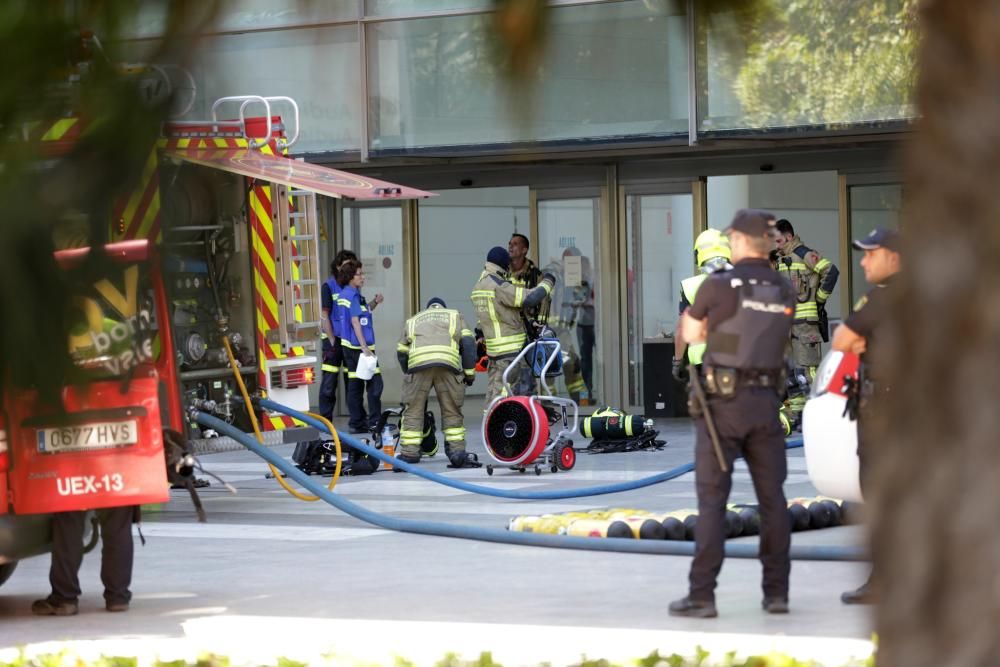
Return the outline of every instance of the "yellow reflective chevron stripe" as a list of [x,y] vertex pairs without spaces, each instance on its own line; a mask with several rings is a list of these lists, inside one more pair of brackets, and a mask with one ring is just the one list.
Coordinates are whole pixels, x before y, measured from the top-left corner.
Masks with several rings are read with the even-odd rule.
[[818,272],[822,270],[833,263],[828,259],[824,258],[815,264],[814,270]]
[[464,369],[464,373],[466,377],[474,377],[475,375],[475,369],[473,368],[471,369]]
[[322,372],[331,373],[340,373],[342,367],[323,363],[321,367]]
[[553,288],[551,284],[547,281],[542,281],[538,286],[543,288],[547,295],[551,294]]
[[62,119],[54,123],[46,132],[42,137],[40,141],[56,141],[60,139],[78,122],[78,118],[70,118],[66,119]]
[[818,289],[817,294],[817,301],[822,302],[827,301],[831,294],[831,293],[827,291],[822,289]]

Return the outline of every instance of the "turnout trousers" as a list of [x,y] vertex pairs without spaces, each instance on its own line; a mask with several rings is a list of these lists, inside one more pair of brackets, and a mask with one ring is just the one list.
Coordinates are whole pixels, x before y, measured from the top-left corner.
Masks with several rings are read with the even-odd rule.
[[[487,388],[484,400],[484,413],[488,409],[490,404],[497,396],[507,396],[503,383],[503,376],[504,372],[512,363],[514,356],[502,358],[489,357],[489,365],[487,373]],[[518,380],[518,376],[513,370],[510,377],[516,384]]]
[[733,462],[741,455],[746,461],[758,501],[760,514],[760,558],[763,568],[762,590],[766,598],[788,598],[790,526],[783,486],[787,472],[785,443],[777,415],[779,400],[774,388],[742,387],[729,400],[710,395],[709,406],[730,473],[721,470],[703,417],[696,420],[697,436],[695,454],[696,487],[699,513],[695,531],[696,549],[689,576],[690,599],[701,602],[714,602],[714,593],[724,557],[726,504],[731,491]]
[[449,368],[443,366],[423,369],[404,376],[402,391],[403,410],[400,431],[400,445],[405,455],[420,458],[424,427],[424,415],[431,388],[435,391],[441,410],[442,425],[446,446],[446,452],[464,451],[466,447],[464,422],[462,410],[465,396],[465,387],[462,375]]

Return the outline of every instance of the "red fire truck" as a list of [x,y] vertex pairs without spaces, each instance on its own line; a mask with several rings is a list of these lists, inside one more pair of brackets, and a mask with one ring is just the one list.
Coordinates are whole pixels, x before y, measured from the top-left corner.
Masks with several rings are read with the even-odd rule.
[[[32,390],[6,392],[0,417],[0,584],[9,577],[18,560],[48,551],[48,513],[166,501],[169,495],[164,460],[164,429],[183,435],[196,453],[240,448],[238,444],[202,431],[186,417],[191,407],[210,412],[249,431],[225,348],[227,340],[248,388],[300,410],[309,409],[308,386],[313,383],[321,328],[320,286],[326,275],[318,260],[323,231],[317,220],[317,196],[365,200],[416,198],[430,193],[302,162],[285,156],[298,137],[298,106],[289,97],[242,96],[216,100],[210,120],[168,122],[145,167],[141,187],[117,205],[111,231],[112,243],[101,249],[75,248],[57,252],[58,263],[69,272],[86,266],[91,273],[74,282],[75,326],[68,337],[78,377],[68,379],[62,393],[62,406],[44,406]],[[316,438],[316,432],[281,415],[259,414],[268,446]],[[81,121],[70,117],[41,128],[41,140],[50,156],[71,147],[81,131]],[[83,261],[91,251],[107,254],[102,274],[94,277],[92,263]]]

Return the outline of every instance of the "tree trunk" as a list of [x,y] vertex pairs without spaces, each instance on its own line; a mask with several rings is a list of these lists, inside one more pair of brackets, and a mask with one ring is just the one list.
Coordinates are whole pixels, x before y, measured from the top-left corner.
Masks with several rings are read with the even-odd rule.
[[870,499],[873,555],[884,598],[876,613],[880,665],[1000,665],[1000,514],[1000,409],[995,388],[1000,384],[1000,2],[993,0],[924,0],[921,9],[922,40],[916,101],[921,117],[907,147],[902,290],[894,311],[895,331],[888,359],[894,393],[885,410],[888,425],[875,445]]

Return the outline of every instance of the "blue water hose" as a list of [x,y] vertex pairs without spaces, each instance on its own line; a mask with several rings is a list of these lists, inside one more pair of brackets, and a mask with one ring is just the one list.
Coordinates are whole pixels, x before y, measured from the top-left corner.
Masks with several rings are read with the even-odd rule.
[[[518,532],[430,521],[395,518],[369,510],[330,491],[274,452],[258,443],[255,439],[223,421],[203,412],[198,412],[195,417],[200,424],[230,437],[280,470],[297,483],[329,504],[355,518],[385,529],[410,533],[520,545],[627,553],[691,556],[694,552],[694,544],[689,542],[621,539],[617,538],[591,538]],[[790,551],[791,558],[798,560],[837,561],[865,561],[865,554],[861,549],[849,547],[813,546],[793,546]],[[758,558],[757,544],[739,543],[727,543],[725,548],[727,557],[742,558]]]
[[[671,480],[694,470],[694,464],[690,463],[679,466],[667,471],[635,480],[611,484],[569,489],[541,491],[507,490],[471,483],[435,473],[393,457],[350,436],[338,433],[343,445],[350,446],[370,456],[428,480],[457,489],[478,494],[510,499],[533,500],[551,500],[577,498],[624,492]],[[263,408],[290,416],[324,432],[330,432],[326,425],[306,414],[267,399],[261,399],[258,404]],[[802,438],[787,440],[787,448],[802,447]]]

